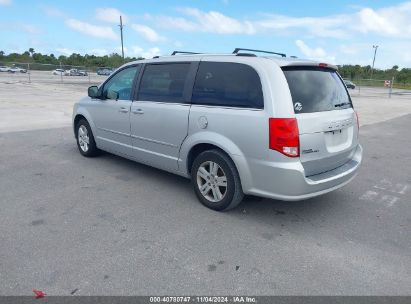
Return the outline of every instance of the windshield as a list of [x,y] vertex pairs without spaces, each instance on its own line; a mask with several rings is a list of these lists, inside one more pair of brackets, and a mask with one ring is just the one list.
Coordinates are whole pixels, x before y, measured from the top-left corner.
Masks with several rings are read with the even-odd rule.
[[293,101],[294,107],[294,111],[296,114],[318,112],[344,109],[352,107],[351,100],[344,84],[337,72],[331,69],[318,67],[282,67],[289,86]]

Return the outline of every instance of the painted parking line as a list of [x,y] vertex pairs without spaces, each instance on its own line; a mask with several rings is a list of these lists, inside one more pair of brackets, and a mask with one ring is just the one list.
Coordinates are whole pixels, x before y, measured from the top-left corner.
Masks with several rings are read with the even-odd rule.
[[362,195],[361,195],[359,199],[362,200],[366,200],[373,201],[377,199],[379,195],[379,193],[375,191],[367,190],[369,191],[367,191]]
[[395,205],[400,198],[396,196],[393,195],[380,193],[372,190],[369,190],[359,197],[360,200],[363,200],[375,202],[378,204],[381,204],[387,207],[391,207]]
[[410,187],[408,184],[394,183],[387,179],[383,179],[373,186],[372,190],[368,190],[359,197],[360,201],[361,200],[371,201],[383,205],[387,207],[392,207],[399,201],[401,196],[405,194]]
[[405,194],[409,187],[409,185],[405,184],[398,183],[394,183],[386,179],[383,179],[375,185],[374,184],[374,188],[391,192],[399,194]]

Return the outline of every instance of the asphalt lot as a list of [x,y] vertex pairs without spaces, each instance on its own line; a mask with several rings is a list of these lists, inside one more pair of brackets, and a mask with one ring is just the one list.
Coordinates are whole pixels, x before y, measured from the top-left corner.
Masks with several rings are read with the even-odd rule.
[[249,198],[236,209],[225,213],[218,213],[207,209],[197,202],[188,180],[108,154],[92,159],[83,158],[78,152],[70,127],[29,131],[0,133],[0,294],[5,295],[31,295],[33,288],[44,290],[48,295],[124,295],[240,294],[261,295],[411,295],[411,168],[410,140],[411,114],[363,127],[360,132],[365,152],[364,163],[356,180],[341,189],[318,198],[300,202],[286,202],[264,199]]
[[200,205],[194,195],[188,180],[108,154],[91,160],[81,157],[77,150],[70,126],[73,103],[85,94],[88,83],[66,84],[44,82],[20,83],[12,79],[0,79],[0,229],[0,295],[32,295],[32,288],[42,289],[49,295],[132,295],[184,294],[315,295],[411,295],[411,207],[411,178],[410,159],[411,95],[397,94],[388,99],[384,88],[350,91],[361,122],[361,141],[365,149],[364,164],[356,180],[342,189],[315,199],[294,203],[249,198],[235,210],[225,213],[213,212]]

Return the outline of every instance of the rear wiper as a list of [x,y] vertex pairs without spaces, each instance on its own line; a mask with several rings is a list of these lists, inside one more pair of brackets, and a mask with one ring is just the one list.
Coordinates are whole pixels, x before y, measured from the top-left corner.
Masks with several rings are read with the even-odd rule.
[[346,105],[350,105],[352,103],[346,102],[344,103],[336,104],[335,107],[341,107]]

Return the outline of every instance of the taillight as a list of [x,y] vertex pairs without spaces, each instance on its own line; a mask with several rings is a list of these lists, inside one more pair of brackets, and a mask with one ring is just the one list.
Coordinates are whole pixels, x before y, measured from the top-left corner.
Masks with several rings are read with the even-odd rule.
[[297,122],[296,118],[269,118],[269,148],[278,151],[287,156],[292,157],[299,157],[299,134]]

